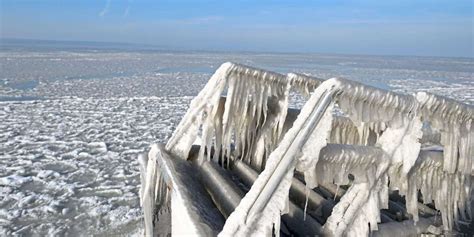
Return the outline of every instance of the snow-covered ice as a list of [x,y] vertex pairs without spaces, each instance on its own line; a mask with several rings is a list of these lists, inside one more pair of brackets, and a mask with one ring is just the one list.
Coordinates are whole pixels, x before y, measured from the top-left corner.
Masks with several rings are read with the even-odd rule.
[[0,185],[0,214],[2,234],[54,234],[71,233],[92,234],[135,233],[141,226],[141,210],[138,197],[139,183],[139,174],[136,154],[145,150],[152,142],[164,140],[171,132],[189,101],[188,97],[167,98],[163,97],[104,99],[60,99],[23,102],[0,102],[0,107],[8,106],[12,112],[0,111]]
[[[138,194],[140,181],[137,154],[146,150],[150,144],[167,141],[185,113],[191,100],[203,87],[211,75],[223,61],[234,61],[284,73],[290,72],[303,73],[322,78],[343,77],[386,89],[393,89],[398,92],[429,91],[468,103],[474,103],[473,89],[474,59],[328,55],[292,54],[184,53],[97,51],[29,51],[5,50],[0,53],[0,235],[28,234],[132,234],[141,233],[143,226]],[[301,107],[303,99],[292,100],[289,105]]]
[[[307,188],[315,188],[320,180],[330,184],[349,185],[349,179],[343,176],[354,175],[356,180],[333,210],[323,227],[325,233],[331,235],[368,236],[371,230],[377,230],[381,218],[379,209],[388,209],[389,189],[398,190],[406,197],[406,208],[416,224],[418,220],[417,182],[423,184],[423,197],[436,197],[423,202],[435,205],[442,213],[444,230],[451,231],[453,223],[458,221],[458,209],[463,214],[471,194],[472,127],[474,108],[446,98],[420,92],[415,95],[398,94],[342,79],[334,78],[323,81],[314,91],[289,130],[278,143],[287,112],[289,91],[294,84],[300,86],[302,81],[294,74],[285,75],[231,63],[223,63],[202,90],[193,100],[190,108],[166,145],[166,150],[186,160],[192,144],[198,138],[199,128],[202,127],[200,161],[204,161],[204,149],[214,147],[219,158],[221,149],[227,160],[231,158],[231,143],[235,144],[234,157],[239,157],[258,170],[264,161],[265,167],[250,189],[227,220],[220,235],[227,236],[271,235],[273,228],[280,230],[280,215],[287,213],[288,192],[295,168],[304,174]],[[359,140],[364,144],[369,142],[369,128],[375,138],[375,146],[352,150],[352,156],[336,154],[322,159],[330,164],[318,163],[320,151],[331,137],[331,132],[334,103],[355,125],[360,135]],[[441,133],[440,144],[444,146],[444,160],[443,171],[436,173],[435,179],[440,179],[430,186],[424,172],[412,169],[418,159],[423,135],[423,121]],[[437,186],[453,182],[449,177],[453,174],[460,179],[454,180],[454,192],[450,192],[447,186]],[[421,181],[413,181],[416,176],[422,176]],[[365,167],[351,163],[368,163]],[[221,94],[225,94],[225,101],[219,98]],[[435,166],[426,169],[431,172]],[[147,184],[154,181],[148,178]],[[227,94],[223,93],[227,86]]]

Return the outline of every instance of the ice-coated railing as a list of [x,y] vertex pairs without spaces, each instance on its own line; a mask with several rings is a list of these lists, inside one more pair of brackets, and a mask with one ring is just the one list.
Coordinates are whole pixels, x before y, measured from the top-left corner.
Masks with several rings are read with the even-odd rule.
[[[191,146],[199,137],[202,142],[198,160],[202,163],[209,160],[228,168],[232,156],[241,160],[255,169],[262,171],[238,206],[227,219],[220,235],[270,234],[274,226],[279,229],[280,214],[285,213],[292,178],[295,171],[303,174],[308,190],[325,183],[350,186],[332,212],[323,227],[324,233],[332,235],[347,235],[364,236],[377,229],[377,224],[381,219],[379,210],[388,207],[389,190],[398,190],[400,194],[405,195],[407,211],[418,222],[418,190],[426,203],[433,203],[441,213],[443,229],[449,232],[459,218],[458,213],[465,219],[471,194],[471,178],[474,147],[473,126],[473,107],[435,95],[420,93],[414,96],[394,93],[347,80],[334,78],[325,81],[298,74],[283,75],[232,63],[224,63],[216,72],[205,87],[191,103],[190,108],[166,145],[166,150],[176,156],[187,159]],[[288,108],[289,92],[292,88],[311,96],[288,131],[284,129]],[[422,152],[422,145],[441,145],[444,150],[443,158],[439,160],[439,155],[429,156]],[[439,133],[439,141],[429,140],[430,144],[419,143],[425,133]],[[349,143],[343,146],[327,145],[330,140]],[[335,107],[346,116],[342,120],[334,115]],[[158,183],[151,174],[144,183]],[[148,170],[155,172],[154,162],[148,162]],[[344,179],[349,174],[354,175],[354,180]],[[150,223],[150,217],[145,216],[145,222]],[[226,100],[219,98],[226,93]],[[141,200],[148,200],[145,193]],[[349,141],[358,141],[356,146]],[[339,135],[335,140],[335,130]],[[323,147],[326,151],[320,156]]]

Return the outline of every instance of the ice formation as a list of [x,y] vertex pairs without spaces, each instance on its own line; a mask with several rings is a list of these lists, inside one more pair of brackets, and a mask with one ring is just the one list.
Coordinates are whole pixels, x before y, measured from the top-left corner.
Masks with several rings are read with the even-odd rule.
[[[279,230],[280,215],[287,211],[289,187],[295,171],[303,173],[307,188],[313,188],[325,183],[350,186],[334,209],[323,227],[325,234],[336,235],[365,236],[377,229],[381,219],[379,210],[388,208],[389,190],[399,190],[400,194],[405,195],[407,210],[413,217],[414,223],[418,222],[418,190],[424,203],[433,203],[442,214],[443,229],[451,230],[458,219],[458,209],[464,219],[470,195],[473,149],[473,108],[438,96],[420,93],[416,96],[397,94],[346,80],[335,78],[324,81],[297,74],[282,75],[226,62],[219,68],[206,86],[192,102],[190,108],[167,144],[165,149],[185,160],[193,143],[199,136],[203,143],[199,156],[199,161],[212,160],[226,167],[229,163],[227,159],[240,159],[254,168],[263,171],[225,224],[220,236],[245,236],[253,234],[272,234],[272,229]],[[283,133],[291,88],[303,94],[311,96],[288,131]],[[423,151],[421,142],[425,131],[430,134],[441,133],[440,145],[445,149],[442,156]],[[435,144],[437,139],[427,139]],[[227,94],[225,99],[220,98],[222,94]]]
[[[266,158],[278,143],[283,127],[288,105],[288,95],[291,82],[287,80],[284,75],[241,66],[236,64],[226,63],[221,66],[211,78],[208,84],[191,103],[191,108],[186,114],[167,144],[167,148],[182,157],[186,157],[192,144],[198,136],[199,128],[202,127],[202,140],[206,146],[201,149],[200,157],[203,158],[205,150],[211,151],[212,144],[216,149],[214,157],[216,160],[221,153],[224,157],[231,157],[231,145],[234,141],[236,153],[245,160],[250,161],[252,166],[261,169],[265,162]],[[224,103],[219,98],[227,88],[227,95]],[[207,151],[207,159],[211,159],[211,153]]]
[[159,209],[170,199],[168,190],[161,173],[157,164],[156,155],[157,149],[153,149],[152,148],[149,161],[144,155],[140,155],[139,160],[141,172],[141,183],[147,185],[141,186],[139,194],[140,194],[140,205],[144,207],[145,213],[144,212],[145,228],[145,234],[152,235],[153,231],[153,220],[154,212],[155,208]]
[[[319,96],[313,96],[304,107],[292,127],[286,134],[278,146],[270,155],[265,168],[242,200],[237,208],[227,220],[223,230],[220,235],[223,236],[247,236],[250,234],[271,234],[272,228],[279,230],[280,222],[280,216],[287,211],[288,193],[293,175],[293,171],[297,160],[294,158],[301,155],[301,149],[312,154],[315,152],[319,153],[320,149],[325,146],[331,124],[332,114],[330,99],[335,91],[331,92],[331,90],[335,85],[329,84],[319,86],[313,93]],[[317,161],[309,156],[302,156],[298,161],[297,165],[303,171],[310,171],[316,165]],[[313,146],[306,146],[308,140],[316,142]],[[314,135],[316,130],[327,130],[318,135]],[[313,181],[312,174],[310,180]]]
[[[197,52],[178,53],[125,51],[111,51],[37,50],[5,50],[0,53],[1,74],[0,83],[0,204],[0,236],[27,235],[138,235],[143,229],[143,216],[139,197],[140,177],[136,155],[146,150],[150,143],[165,142],[173,132],[188,108],[191,100],[196,96],[222,61],[229,59],[284,71],[304,72],[325,79],[337,75],[344,75],[351,79],[404,93],[424,91],[445,96],[474,105],[474,86],[472,76],[473,60],[408,57],[382,57],[343,55],[316,55],[260,53],[256,54],[249,53],[221,54]],[[352,140],[358,137],[357,126],[347,117],[335,116],[329,143],[363,144]],[[441,133],[422,118],[423,126],[422,153],[429,148],[441,145]],[[299,95],[296,85],[290,88],[289,107],[301,108],[307,98]],[[376,134],[369,129],[369,145],[375,145]],[[420,210],[420,221],[416,224],[418,229],[425,222],[424,211]],[[15,86],[23,83],[35,88],[20,89]],[[379,231],[383,233],[383,226],[403,222],[388,222],[380,225]],[[340,131],[341,140],[333,140],[336,129]],[[347,130],[339,125],[342,120],[349,121]],[[407,220],[403,230],[413,226],[413,220]],[[337,201],[347,187],[339,187]],[[345,134],[350,128],[354,135]],[[433,136],[426,136],[430,129]],[[312,210],[308,204],[308,214]],[[308,98],[312,90],[308,89]],[[428,147],[425,141],[433,145]]]
[[458,172],[465,174],[471,173],[474,169],[472,169],[472,157],[474,157],[474,107],[472,106],[461,104],[455,101],[442,97],[422,92],[418,92],[416,97],[420,104],[420,110],[422,111],[423,119],[430,122],[431,126],[441,132],[441,144],[444,148],[444,161],[443,166],[445,171],[452,174]]
[[465,210],[469,210],[469,201],[471,184],[469,175],[466,175],[459,172],[452,174],[444,171],[443,160],[443,153],[438,151],[422,151],[411,173],[408,174],[407,181],[408,186],[406,188],[407,209],[414,215],[414,219],[417,220],[417,196],[418,190],[421,192],[424,202],[429,204],[432,200],[436,207],[441,213],[443,225],[445,230],[453,230],[453,225],[459,218],[459,212],[465,220],[466,218]]

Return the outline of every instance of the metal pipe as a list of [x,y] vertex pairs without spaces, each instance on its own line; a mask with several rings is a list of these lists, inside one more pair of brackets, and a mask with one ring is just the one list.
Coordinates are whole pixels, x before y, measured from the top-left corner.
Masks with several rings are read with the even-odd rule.
[[328,200],[323,197],[317,193],[310,189],[302,182],[296,178],[293,178],[289,194],[290,198],[297,203],[305,205],[307,198],[307,211],[314,211],[318,212],[320,217],[323,222],[325,222],[327,218],[331,215],[333,208],[335,204],[332,200]]
[[[209,161],[205,161],[201,165],[199,169],[201,175],[201,179],[206,189],[209,193],[217,207],[226,218],[235,210],[245,194],[237,186],[225,172],[226,171],[214,163]],[[304,211],[292,202],[290,200],[288,213],[281,217],[286,229],[290,232],[299,236],[313,236],[321,233],[321,224],[309,215],[306,217]],[[258,176],[257,172],[247,169],[240,169],[243,173],[242,180],[249,188],[251,186]]]
[[214,163],[209,161],[204,161],[201,165],[199,169],[201,174],[201,179],[206,189],[213,200],[217,207],[226,218],[233,212],[240,202],[244,194],[240,189],[235,186],[229,176],[224,173],[223,170]]
[[382,236],[401,236],[399,237],[408,236],[418,236],[424,233],[430,233],[436,235],[442,235],[442,230],[438,227],[433,226],[434,218],[420,218],[420,220],[415,224],[413,220],[407,220],[400,222],[392,222],[380,224],[378,226],[378,231],[373,231],[371,236],[375,237]]
[[[300,180],[293,178],[290,190],[290,200],[295,203],[300,204],[299,207],[304,207],[307,197],[308,199],[307,212],[311,214],[314,218],[318,219],[323,224],[330,215],[334,206],[334,202],[326,199],[318,194],[312,190],[308,190],[304,184]],[[233,160],[231,164],[231,169],[242,181],[246,185],[250,187],[257,178],[259,173],[253,169],[249,166],[243,162],[239,160]]]
[[[281,217],[286,226],[288,230],[301,236],[305,236],[317,234],[321,233],[322,228],[320,223],[309,215],[305,215],[304,211],[293,202],[293,200],[290,200],[289,205],[289,212]],[[251,187],[256,179],[258,178],[258,173],[250,167],[243,162],[239,160],[233,160],[230,167],[231,169],[240,179],[247,187]],[[311,200],[318,200],[320,199],[316,197]],[[320,200],[322,205],[324,201]],[[324,198],[320,197],[321,198],[325,200]]]
[[281,216],[282,221],[285,223],[289,231],[293,233],[297,236],[315,236],[320,234],[322,229],[321,224],[314,219],[308,215],[300,208],[292,202],[290,200],[289,205],[288,213]]

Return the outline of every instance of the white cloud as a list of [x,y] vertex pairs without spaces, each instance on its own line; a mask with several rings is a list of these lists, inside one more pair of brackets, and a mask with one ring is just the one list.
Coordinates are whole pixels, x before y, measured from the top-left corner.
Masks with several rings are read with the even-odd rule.
[[133,0],[128,0],[127,6],[124,12],[123,17],[128,17],[130,12],[131,5],[133,2]]
[[103,9],[99,14],[100,17],[104,17],[109,11],[109,9],[111,4],[111,0],[106,0],[106,4]]

